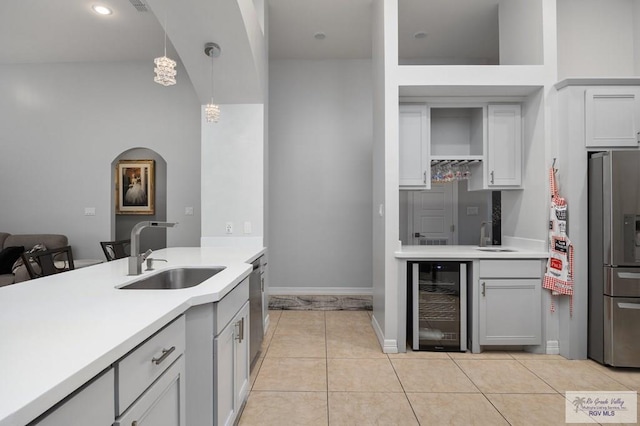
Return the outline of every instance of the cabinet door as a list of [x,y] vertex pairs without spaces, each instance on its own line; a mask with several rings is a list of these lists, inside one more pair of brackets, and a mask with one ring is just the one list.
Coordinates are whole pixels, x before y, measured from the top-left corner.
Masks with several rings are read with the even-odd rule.
[[541,343],[541,279],[480,279],[479,332],[479,345],[535,345]]
[[522,131],[521,106],[517,104],[509,104],[505,105],[488,105],[488,120],[487,169],[487,184],[488,188],[505,186],[509,187],[521,186],[522,162]]
[[101,376],[82,388],[74,395],[44,418],[34,423],[40,426],[84,426],[88,425],[105,426],[109,426],[113,423],[115,402],[114,389],[115,378],[113,369],[110,369]]
[[235,358],[236,362],[235,377],[236,389],[235,399],[236,412],[241,407],[248,395],[249,389],[250,367],[250,352],[249,348],[250,336],[249,318],[250,312],[250,306],[248,301],[239,312],[236,318],[238,323],[239,333],[235,340]]
[[248,395],[249,383],[249,302],[246,302],[241,309],[231,321],[215,339],[214,344],[214,365],[215,401],[214,405],[215,417],[218,425],[233,425],[239,410]]
[[140,426],[186,426],[185,415],[185,374],[184,355],[174,362],[151,387],[146,390],[138,400],[117,419],[113,426],[127,426],[131,425]]
[[632,87],[615,87],[611,88],[603,88],[585,89],[585,141],[587,147],[638,147],[638,139],[640,119],[640,89]]
[[235,318],[219,333],[214,342],[214,416],[216,420],[216,424],[221,426],[233,424],[233,420],[235,416],[235,410],[234,397],[236,392],[234,383],[235,379],[235,347],[236,323]]
[[430,130],[429,121],[426,105],[400,105],[399,128],[399,158],[400,186],[426,188],[430,188],[430,171],[428,142]]

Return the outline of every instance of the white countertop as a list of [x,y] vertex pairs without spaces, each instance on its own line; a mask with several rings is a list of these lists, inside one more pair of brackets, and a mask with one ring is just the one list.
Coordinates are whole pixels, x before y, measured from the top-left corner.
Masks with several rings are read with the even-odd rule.
[[225,266],[224,270],[196,287],[177,290],[121,290],[114,288],[154,272],[145,272],[140,276],[127,276],[127,258],[0,288],[0,426],[11,425],[22,426],[35,418],[109,366],[163,326],[192,306],[219,301],[251,272],[250,263],[264,253],[265,249],[230,247],[172,248],[155,251],[151,257],[168,260],[154,264],[156,270],[185,266]]
[[479,250],[478,246],[464,245],[445,245],[441,246],[402,246],[399,250],[395,252],[395,257],[399,259],[429,259],[433,260],[448,259],[463,260],[486,259],[542,259],[548,257],[548,252],[535,249],[531,249],[511,246],[488,246],[487,249],[496,248],[509,249],[514,251],[495,252]]

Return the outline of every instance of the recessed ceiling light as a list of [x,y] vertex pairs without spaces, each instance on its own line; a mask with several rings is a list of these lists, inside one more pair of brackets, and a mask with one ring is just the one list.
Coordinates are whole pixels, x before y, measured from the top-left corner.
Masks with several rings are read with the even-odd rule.
[[101,5],[93,5],[92,8],[95,13],[102,15],[110,15],[114,12],[111,9],[105,6]]
[[318,40],[324,40],[326,38],[326,34],[323,32],[318,32],[314,34],[314,38]]
[[416,39],[423,39],[427,37],[427,33],[423,31],[419,31],[419,32],[414,33],[413,37]]

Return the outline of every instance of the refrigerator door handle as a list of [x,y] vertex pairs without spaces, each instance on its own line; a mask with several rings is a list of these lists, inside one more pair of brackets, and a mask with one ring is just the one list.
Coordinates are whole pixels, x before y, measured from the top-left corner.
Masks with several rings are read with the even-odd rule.
[[640,279],[640,273],[624,272],[618,272],[617,275],[619,278],[624,279]]
[[617,302],[618,307],[622,309],[640,309],[640,304],[638,303],[623,303],[619,302],[618,304]]

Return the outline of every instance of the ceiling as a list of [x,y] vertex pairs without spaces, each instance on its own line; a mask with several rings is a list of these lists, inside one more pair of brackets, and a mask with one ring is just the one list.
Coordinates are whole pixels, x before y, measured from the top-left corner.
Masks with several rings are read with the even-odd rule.
[[[168,56],[176,58],[175,45],[198,93],[210,86],[210,61],[202,52],[205,41],[216,41],[222,46],[223,54],[216,61],[216,85],[220,98],[236,96],[241,101],[251,100],[251,95],[237,96],[247,87],[246,80],[239,79],[237,73],[247,64],[236,53],[255,59],[255,48],[238,29],[246,17],[242,13],[242,1],[214,0],[184,0],[169,2],[165,0],[144,0],[151,11],[140,12],[127,0],[0,0],[0,64],[148,60],[163,54],[164,30],[156,16],[167,14]],[[399,50],[402,63],[456,63],[460,60],[475,63],[490,63],[497,60],[498,51],[497,0],[399,0]],[[359,59],[371,57],[371,32],[372,0],[266,0],[269,5],[269,59]],[[115,13],[106,17],[95,14],[90,6],[97,3],[108,5]],[[426,32],[426,37],[417,39],[413,36],[418,32]],[[323,32],[326,38],[318,40],[313,35]],[[176,26],[181,26],[182,34],[177,36]]]

